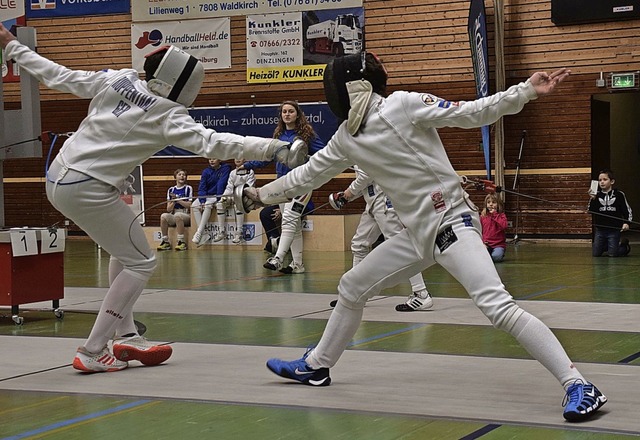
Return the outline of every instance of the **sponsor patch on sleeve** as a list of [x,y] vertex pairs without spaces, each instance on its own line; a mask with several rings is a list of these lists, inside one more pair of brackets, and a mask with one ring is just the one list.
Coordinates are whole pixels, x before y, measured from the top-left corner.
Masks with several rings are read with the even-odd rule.
[[459,106],[459,102],[455,101],[448,101],[442,100],[438,103],[438,107],[443,108],[448,108],[452,106],[456,107]]
[[306,205],[295,200],[294,200],[292,205],[291,207],[291,211],[301,215]]
[[375,196],[375,190],[374,185],[369,185],[367,188],[367,192],[369,197],[371,197]]
[[442,192],[439,190],[437,190],[431,193],[431,199],[434,206],[435,212],[438,213],[442,212],[446,210],[446,205]]
[[437,97],[430,94],[422,94],[422,98],[423,102],[427,105],[432,105],[436,104],[439,100]]

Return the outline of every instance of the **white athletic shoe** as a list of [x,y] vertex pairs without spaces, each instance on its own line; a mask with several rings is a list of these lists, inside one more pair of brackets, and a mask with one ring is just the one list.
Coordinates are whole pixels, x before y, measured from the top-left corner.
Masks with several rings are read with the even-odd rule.
[[213,242],[218,242],[223,240],[224,238],[224,234],[222,233],[215,233],[213,237]]
[[116,358],[123,361],[137,360],[148,366],[157,365],[167,360],[172,355],[172,347],[169,345],[159,345],[151,343],[141,336],[136,335],[129,337],[122,337],[114,339],[113,344],[113,351]]
[[72,364],[73,368],[82,372],[90,373],[101,372],[113,372],[122,370],[128,367],[128,363],[117,359],[114,355],[111,354],[106,346],[100,352],[94,353],[90,353],[85,347],[81,346],[77,348],[77,352]]
[[282,261],[276,256],[269,258],[263,265],[264,268],[275,271],[281,269],[283,265]]
[[298,263],[291,262],[289,266],[281,268],[279,271],[282,273],[287,274],[300,274],[305,272],[305,268],[303,264],[302,263],[298,264]]
[[200,239],[197,244],[197,247],[200,247],[208,242],[211,238],[211,234],[207,233],[204,233],[200,238]]
[[235,235],[232,241],[235,244],[237,244],[241,242],[241,236],[239,235]]
[[193,236],[191,241],[197,245],[198,244],[200,240],[202,235],[200,231],[196,231]]
[[411,294],[406,302],[402,304],[396,305],[396,311],[408,312],[413,311],[423,311],[431,309],[433,306],[433,300],[431,296],[427,291],[428,290],[423,289],[423,290],[418,291]]

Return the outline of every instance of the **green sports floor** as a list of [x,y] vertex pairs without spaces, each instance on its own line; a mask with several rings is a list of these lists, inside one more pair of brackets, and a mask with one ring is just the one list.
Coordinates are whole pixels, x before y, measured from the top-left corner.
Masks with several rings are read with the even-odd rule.
[[508,289],[524,308],[539,317],[555,332],[582,373],[610,398],[598,415],[581,425],[565,422],[561,414],[564,394],[559,384],[508,335],[491,327],[487,319],[473,306],[463,290],[441,267],[431,267],[423,273],[435,302],[432,312],[397,313],[393,308],[411,292],[408,283],[387,290],[366,305],[363,322],[349,349],[331,371],[331,387],[313,388],[279,378],[265,368],[267,358],[296,359],[320,339],[340,275],[352,265],[349,252],[305,252],[306,274],[284,275],[261,268],[268,254],[258,249],[212,247],[184,252],[167,251],[158,254],[158,269],[135,307],[136,319],[144,325],[148,339],[172,344],[174,355],[163,365],[147,368],[135,362],[122,372],[87,375],[76,372],[71,366],[75,350],[87,337],[108,283],[108,255],[88,240],[67,240],[65,254],[65,297],[61,300],[62,320],[53,315],[50,302],[21,305],[22,326],[14,324],[9,307],[0,308],[0,439],[348,439],[620,439],[640,436],[640,245],[635,244],[629,258],[591,258],[589,244],[539,243],[525,240],[509,245],[505,262],[496,265]]

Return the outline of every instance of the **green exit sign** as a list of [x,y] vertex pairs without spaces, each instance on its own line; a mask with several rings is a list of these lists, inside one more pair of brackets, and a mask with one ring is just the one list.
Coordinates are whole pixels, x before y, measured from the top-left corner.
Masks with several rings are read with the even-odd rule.
[[620,74],[611,74],[611,87],[615,89],[628,88],[632,88],[636,87],[636,81],[634,73],[622,73]]

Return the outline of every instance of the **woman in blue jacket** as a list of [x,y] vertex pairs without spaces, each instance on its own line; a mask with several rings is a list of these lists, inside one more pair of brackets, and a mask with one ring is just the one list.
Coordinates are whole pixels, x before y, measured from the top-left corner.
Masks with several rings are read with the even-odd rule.
[[[275,255],[269,258],[263,267],[272,270],[278,270],[284,274],[299,273],[304,273],[305,269],[302,261],[303,245],[301,216],[309,211],[308,206],[311,202],[311,192],[298,196],[286,203],[280,204],[280,209],[282,216],[281,234],[277,251]],[[273,138],[292,143],[298,137],[303,139],[308,144],[310,156],[326,145],[321,141],[308,121],[298,103],[294,101],[284,101],[279,108],[279,117]],[[244,164],[245,169],[261,168],[273,162],[250,161]],[[276,172],[277,178],[284,176],[292,169],[278,162],[276,166]],[[284,258],[291,249],[292,261],[289,266],[283,267]]]

